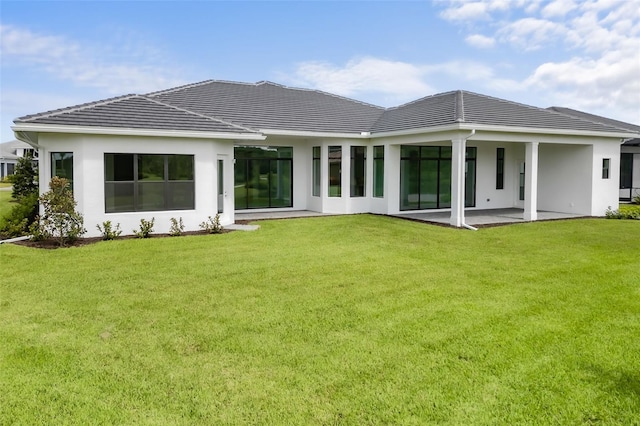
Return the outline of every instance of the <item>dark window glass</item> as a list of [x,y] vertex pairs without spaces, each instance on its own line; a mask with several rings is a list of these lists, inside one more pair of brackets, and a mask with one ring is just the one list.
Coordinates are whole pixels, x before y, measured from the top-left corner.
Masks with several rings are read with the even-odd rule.
[[525,198],[525,163],[520,163],[519,178],[519,200],[524,200]]
[[610,175],[610,159],[606,158],[604,160],[603,158],[602,169],[602,178],[605,179],[609,179]]
[[373,194],[374,197],[384,197],[384,146],[374,146],[374,162],[373,179],[374,183]]
[[105,165],[106,181],[134,181],[134,154],[105,154]]
[[[451,147],[425,146],[401,146],[400,180],[400,210],[414,210],[444,208],[451,208],[451,176],[452,170]],[[471,207],[475,205],[475,177],[477,148],[468,146],[466,150],[465,177],[465,207]]]
[[173,155],[168,157],[168,180],[194,180],[194,164],[193,166],[194,157],[190,155]]
[[292,192],[292,159],[293,147],[256,147],[238,146],[234,148],[235,156],[235,165],[234,169],[235,181],[235,205],[237,209],[293,207]]
[[620,174],[620,189],[627,189],[632,187],[633,175],[633,153],[621,153]]
[[195,209],[194,156],[190,155],[127,154],[110,154],[105,154],[105,209],[106,213],[133,211],[151,211]]
[[341,197],[341,172],[342,152],[342,148],[339,146],[328,146],[329,172],[329,197]]
[[312,174],[313,172],[312,181],[312,196],[320,196],[321,189],[321,147],[317,146],[318,147],[313,147]]
[[362,146],[352,146],[350,150],[351,151],[350,184],[350,197],[364,197],[365,195],[366,158],[366,147]]
[[51,155],[51,177],[57,176],[68,180],[71,189],[73,189],[73,152],[53,152]]
[[496,189],[504,189],[504,172],[505,152],[505,148],[497,148],[496,171]]

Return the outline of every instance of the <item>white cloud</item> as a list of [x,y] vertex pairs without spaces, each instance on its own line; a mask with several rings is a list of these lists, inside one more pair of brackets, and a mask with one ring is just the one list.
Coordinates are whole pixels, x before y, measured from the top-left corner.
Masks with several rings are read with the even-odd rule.
[[[548,52],[548,57],[559,58],[533,65],[519,86],[507,78],[502,88],[525,89],[542,94],[553,103],[577,108],[619,119],[640,123],[640,10],[637,0],[550,0],[512,1],[507,9],[492,8],[490,0],[474,2],[474,8],[483,11],[482,20],[473,20],[472,14],[465,14],[465,3],[455,0],[445,3],[445,10],[440,14],[443,18],[462,24],[461,28],[469,32],[465,39],[466,43],[481,42],[485,38],[503,46],[514,48],[522,59],[520,67],[532,59],[542,56]],[[495,75],[487,86],[498,83],[501,79]],[[529,55],[531,51],[542,52],[538,55]]]
[[325,62],[310,61],[298,64],[292,77],[282,76],[294,84],[326,91],[344,96],[356,96],[364,92],[373,92],[383,95],[390,101],[411,99],[434,91],[423,79],[424,71],[421,67],[398,61],[393,61],[370,57],[362,57],[351,60],[341,67]]
[[[136,49],[104,45],[96,46],[84,45],[78,41],[54,35],[38,34],[27,29],[4,25],[0,27],[0,50],[3,59],[2,67],[18,64],[26,64],[56,79],[70,82],[78,86],[96,88],[107,94],[119,94],[133,92],[146,92],[184,83],[184,80],[178,77],[179,71],[159,61],[156,55],[152,53],[146,56],[144,51],[155,52],[154,49],[141,47]],[[118,51],[125,52],[120,55],[113,54]]]
[[495,38],[489,37],[479,34],[472,34],[474,35],[466,36],[465,41],[470,45],[479,48],[492,48],[495,44]]
[[497,77],[492,67],[473,61],[451,61],[433,64],[414,64],[371,57],[361,57],[350,60],[342,66],[324,62],[311,61],[298,64],[292,75],[280,75],[282,80],[294,85],[322,90],[358,99],[367,99],[373,103],[386,106],[393,106],[441,91],[465,88],[461,86],[452,87],[450,83],[475,85],[494,91],[515,90],[523,85],[513,80]]
[[563,36],[567,31],[564,26],[551,21],[532,18],[524,18],[505,26],[497,32],[498,39],[502,41],[510,44],[523,50],[536,50],[542,48],[550,41]]
[[480,20],[485,19],[489,19],[488,8],[488,4],[484,2],[465,2],[446,9],[440,14],[444,19],[452,21]]
[[573,0],[555,0],[546,5],[541,11],[541,15],[546,18],[561,17],[565,16],[569,12],[577,7]]

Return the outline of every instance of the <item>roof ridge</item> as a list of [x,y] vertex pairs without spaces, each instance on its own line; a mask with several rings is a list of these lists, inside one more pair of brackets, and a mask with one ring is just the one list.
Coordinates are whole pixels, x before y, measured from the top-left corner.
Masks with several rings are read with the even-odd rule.
[[212,82],[216,80],[214,80],[208,79],[210,80],[199,81],[201,82],[191,83],[171,88],[148,93],[143,96],[151,97],[167,93],[171,93],[176,91],[207,84]]
[[141,95],[133,94],[128,94],[119,96],[72,106],[43,112],[24,116],[18,118],[14,121],[24,122],[42,118],[47,118],[58,115],[80,111],[89,108],[102,105],[110,104],[122,100],[138,97]]
[[456,92],[457,91],[446,91],[448,92],[434,93],[436,94],[427,95],[422,97],[405,103],[397,106],[386,108],[387,111],[399,109],[422,101],[431,98],[439,97],[447,95],[449,95]]
[[210,120],[223,124],[227,125],[253,133],[258,133],[257,131],[248,127],[244,126],[238,125],[232,122],[215,117],[210,116],[193,111],[170,104],[161,101],[156,99],[151,98],[145,95],[140,95],[140,97],[154,103],[167,107],[193,115]]
[[285,85],[266,80],[262,80],[254,84],[257,86],[260,85],[267,84],[278,87],[283,89],[317,93],[326,95],[330,96],[334,98],[346,100],[355,103],[366,106],[369,106],[381,110],[386,110],[384,107],[352,98],[348,97],[317,89],[297,87]]

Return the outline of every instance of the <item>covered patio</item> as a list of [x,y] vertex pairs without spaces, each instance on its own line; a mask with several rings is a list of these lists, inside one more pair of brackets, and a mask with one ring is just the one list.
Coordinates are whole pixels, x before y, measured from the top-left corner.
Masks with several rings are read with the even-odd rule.
[[[516,223],[528,222],[529,220],[525,219],[525,213],[524,209],[514,208],[506,208],[502,209],[465,210],[465,224],[472,226],[488,226],[492,225]],[[451,215],[449,211],[441,211],[437,212],[429,212],[411,213],[392,215],[396,217],[439,224],[450,225],[450,221]],[[537,211],[537,221],[546,220],[556,220],[576,218],[585,216],[575,214],[545,211]]]

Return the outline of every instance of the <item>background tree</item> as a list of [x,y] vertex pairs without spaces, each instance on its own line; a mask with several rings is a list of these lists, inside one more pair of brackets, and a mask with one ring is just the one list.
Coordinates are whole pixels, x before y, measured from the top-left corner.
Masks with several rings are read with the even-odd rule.
[[23,157],[19,158],[15,170],[14,175],[12,179],[13,183],[13,198],[19,201],[23,198],[38,192],[37,175],[36,170],[33,164],[33,160],[32,155],[29,153]]

